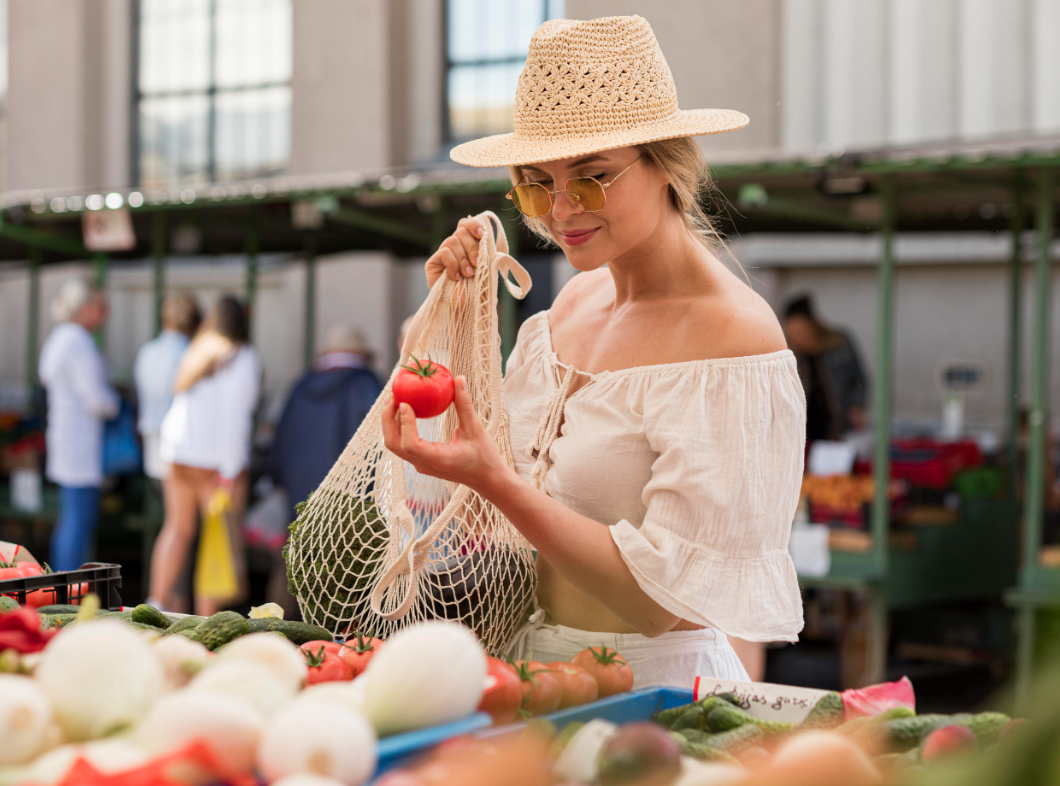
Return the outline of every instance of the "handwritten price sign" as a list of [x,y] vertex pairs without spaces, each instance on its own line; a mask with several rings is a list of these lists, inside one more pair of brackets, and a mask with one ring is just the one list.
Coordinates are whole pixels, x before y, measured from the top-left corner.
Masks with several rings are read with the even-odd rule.
[[730,693],[735,694],[739,700],[739,705],[750,714],[763,719],[800,722],[805,718],[817,702],[828,691],[766,683],[746,682],[718,680],[710,677],[696,677],[693,688],[694,700],[698,701],[709,696]]

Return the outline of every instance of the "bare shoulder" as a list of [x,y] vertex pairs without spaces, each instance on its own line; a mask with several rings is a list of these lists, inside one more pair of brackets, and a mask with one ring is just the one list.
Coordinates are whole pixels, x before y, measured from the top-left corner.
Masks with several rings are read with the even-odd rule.
[[765,299],[742,283],[739,287],[730,289],[709,299],[701,304],[698,321],[709,326],[709,347],[702,348],[710,357],[719,358],[743,357],[773,353],[787,349],[787,342],[778,318]]
[[610,273],[605,267],[595,271],[579,273],[567,282],[556,297],[551,307],[550,314],[550,322],[554,328],[563,322],[579,309],[586,301],[599,296],[608,285],[613,286],[613,281]]

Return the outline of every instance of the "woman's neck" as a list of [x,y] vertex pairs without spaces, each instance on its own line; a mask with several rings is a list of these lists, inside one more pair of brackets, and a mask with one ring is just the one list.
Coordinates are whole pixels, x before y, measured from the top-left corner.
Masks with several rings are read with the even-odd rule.
[[682,217],[674,211],[668,211],[645,240],[608,264],[616,288],[615,306],[619,307],[635,301],[665,299],[711,288],[712,284],[711,265],[712,255],[688,229]]

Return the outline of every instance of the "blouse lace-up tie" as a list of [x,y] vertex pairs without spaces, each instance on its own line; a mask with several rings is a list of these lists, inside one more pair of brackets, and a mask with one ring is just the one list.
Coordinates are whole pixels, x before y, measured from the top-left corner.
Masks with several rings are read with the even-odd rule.
[[561,382],[550,399],[549,403],[540,419],[532,450],[535,460],[531,472],[531,484],[539,490],[544,490],[544,483],[552,464],[550,449],[560,434],[566,402],[569,397],[574,380],[579,372],[571,366],[567,366]]

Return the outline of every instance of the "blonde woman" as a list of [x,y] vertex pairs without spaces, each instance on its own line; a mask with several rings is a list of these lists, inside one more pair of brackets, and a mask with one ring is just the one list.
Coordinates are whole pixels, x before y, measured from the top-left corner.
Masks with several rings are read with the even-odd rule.
[[229,535],[240,589],[237,598],[195,597],[195,613],[206,616],[240,600],[247,590],[242,532],[242,516],[248,496],[248,476],[253,416],[261,392],[262,370],[258,354],[247,342],[247,323],[243,307],[235,298],[225,296],[215,304],[183,356],[176,375],[174,400],[161,425],[160,457],[171,467],[165,489],[165,520],[153,551],[149,603],[166,610],[183,611],[187,602],[174,593],[196,534],[200,514],[205,511],[215,490],[221,485],[231,492],[233,505],[229,517]]
[[[511,471],[486,435],[459,379],[456,402],[461,427],[447,445],[421,441],[412,411],[389,404],[383,420],[386,446],[425,473],[467,485],[494,502],[537,550],[538,606],[515,643],[518,655],[564,661],[588,645],[614,647],[630,662],[638,686],[691,686],[695,678],[747,679],[728,636],[753,642],[795,641],[803,623],[798,583],[786,548],[802,475],[806,405],[793,356],[770,306],[718,258],[714,234],[697,201],[704,186],[705,167],[693,136],[737,130],[749,120],[729,109],[679,111],[672,77],[648,23],[637,16],[586,21],[550,20],[534,34],[515,100],[515,132],[454,147],[452,159],[472,166],[509,166],[514,187],[509,196],[533,230],[560,247],[579,274],[561,291],[552,308],[525,321],[507,367],[504,390],[516,467]],[[473,275],[481,226],[467,219],[426,263],[428,281]]]

